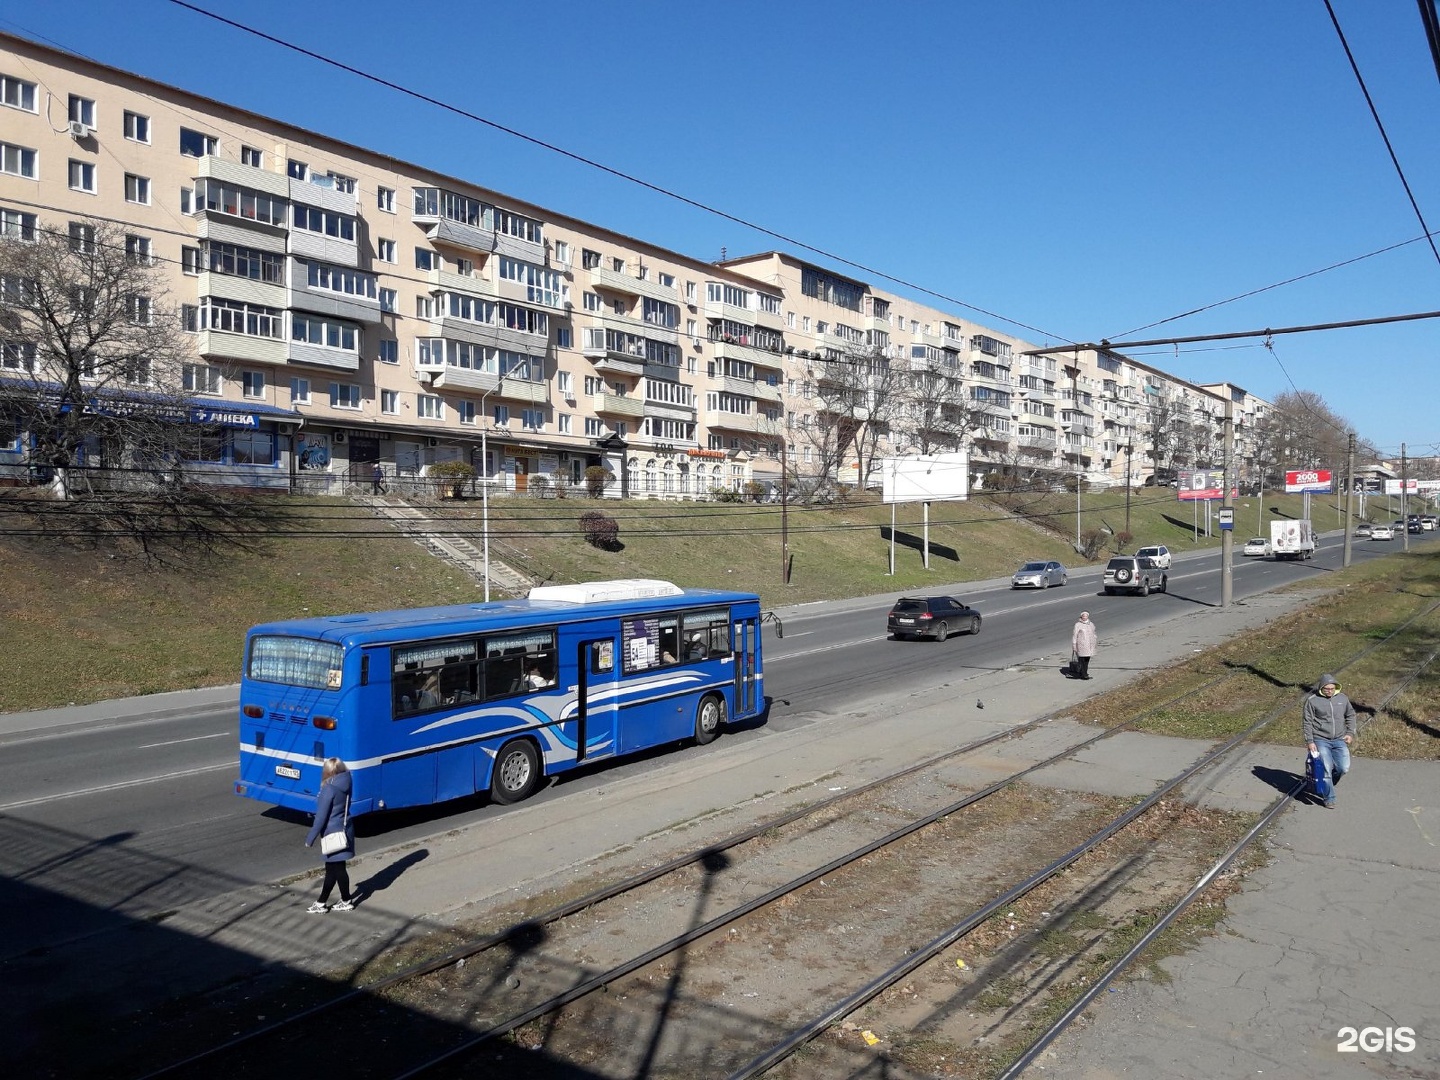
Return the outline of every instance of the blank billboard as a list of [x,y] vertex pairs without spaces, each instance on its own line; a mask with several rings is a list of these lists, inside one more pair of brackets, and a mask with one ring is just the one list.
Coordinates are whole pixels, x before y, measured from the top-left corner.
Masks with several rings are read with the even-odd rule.
[[882,458],[882,495],[884,503],[922,502],[968,499],[968,453],[964,451],[950,453],[920,456]]

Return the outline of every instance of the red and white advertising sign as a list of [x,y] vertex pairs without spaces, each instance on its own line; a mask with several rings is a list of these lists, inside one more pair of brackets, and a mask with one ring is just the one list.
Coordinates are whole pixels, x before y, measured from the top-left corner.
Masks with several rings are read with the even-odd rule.
[[1285,475],[1285,493],[1309,493],[1328,494],[1333,492],[1332,471],[1316,469],[1311,470],[1287,471]]
[[[1178,499],[1184,501],[1219,500],[1223,498],[1224,470],[1183,470],[1179,472]],[[1232,486],[1230,493],[1231,499],[1236,497],[1236,489]]]
[[1419,491],[1418,480],[1412,479],[1403,481],[1396,479],[1386,479],[1384,483],[1386,495],[1397,495],[1402,493],[1402,484],[1405,494],[1415,494]]

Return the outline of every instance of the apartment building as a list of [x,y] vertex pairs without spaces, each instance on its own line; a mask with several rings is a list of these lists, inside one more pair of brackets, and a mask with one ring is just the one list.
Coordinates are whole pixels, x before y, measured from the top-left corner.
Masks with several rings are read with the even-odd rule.
[[[114,222],[136,253],[165,269],[170,302],[153,316],[177,319],[194,345],[182,379],[196,420],[219,430],[196,463],[222,484],[327,491],[369,478],[377,462],[391,474],[418,475],[436,463],[460,459],[515,491],[582,481],[587,467],[603,466],[616,476],[608,495],[684,498],[780,481],[783,456],[793,473],[873,485],[875,456],[965,447],[975,475],[1016,466],[1082,475],[1092,483],[1123,482],[1126,454],[1163,395],[1200,415],[1237,389],[1192,387],[1119,357],[1029,355],[1030,344],[776,251],[709,264],[479,186],[11,35],[0,34],[0,235],[22,239],[42,229],[83,232],[88,221]],[[0,474],[23,475],[32,435],[13,422],[0,429]],[[0,379],[34,373],[22,342],[0,343]]]

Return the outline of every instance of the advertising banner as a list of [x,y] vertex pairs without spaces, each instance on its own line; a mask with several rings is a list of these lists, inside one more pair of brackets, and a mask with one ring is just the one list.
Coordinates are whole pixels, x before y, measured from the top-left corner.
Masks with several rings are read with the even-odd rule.
[[1296,493],[1329,494],[1334,490],[1331,470],[1309,470],[1287,471],[1285,475],[1285,493]]
[[1413,479],[1402,481],[1398,479],[1385,479],[1384,484],[1385,495],[1398,495],[1402,493],[1402,487],[1405,494],[1417,494],[1419,480]]
[[[1180,470],[1177,496],[1180,501],[1218,500],[1223,498],[1224,469],[1214,469],[1212,470]],[[1232,486],[1229,494],[1231,498],[1236,497],[1237,490]]]

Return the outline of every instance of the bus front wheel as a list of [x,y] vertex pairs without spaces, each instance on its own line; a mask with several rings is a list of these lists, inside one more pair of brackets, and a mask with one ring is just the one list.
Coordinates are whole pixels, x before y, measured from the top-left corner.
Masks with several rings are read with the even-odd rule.
[[516,740],[506,744],[496,756],[490,789],[490,795],[493,802],[500,804],[509,804],[523,800],[533,792],[540,779],[539,759],[534,745],[527,740]]
[[697,709],[694,735],[697,745],[704,745],[713,741],[718,735],[720,726],[725,720],[725,705],[723,699],[713,694],[703,698]]

